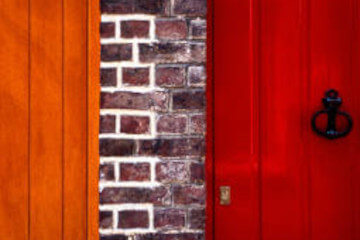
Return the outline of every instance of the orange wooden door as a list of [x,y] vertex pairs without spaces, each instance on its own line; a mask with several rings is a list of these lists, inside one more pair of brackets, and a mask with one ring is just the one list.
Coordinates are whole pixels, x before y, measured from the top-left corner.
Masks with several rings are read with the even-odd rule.
[[88,102],[89,87],[88,54],[88,25],[88,0],[65,0],[59,1],[37,0],[0,0],[0,150],[1,154],[0,181],[0,238],[10,240],[58,240],[62,239],[85,240],[88,234],[88,216],[93,214],[88,212],[89,203],[88,192],[89,159]]

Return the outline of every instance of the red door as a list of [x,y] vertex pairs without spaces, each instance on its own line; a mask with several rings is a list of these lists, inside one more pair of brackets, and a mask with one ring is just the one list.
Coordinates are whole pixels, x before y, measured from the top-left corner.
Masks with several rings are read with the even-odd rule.
[[[214,128],[215,200],[214,204],[215,240],[360,240],[360,49],[360,0],[214,0],[214,6],[214,104]],[[336,89],[343,101],[340,110],[350,114],[354,123],[352,131],[347,136],[335,139],[329,139],[314,132],[311,126],[313,113],[325,109],[322,101],[325,91],[331,88]],[[224,186],[230,187],[231,202],[227,205],[220,202],[220,189]],[[338,132],[348,128],[347,118],[336,113],[336,125]],[[315,122],[322,132],[327,128],[326,112]]]

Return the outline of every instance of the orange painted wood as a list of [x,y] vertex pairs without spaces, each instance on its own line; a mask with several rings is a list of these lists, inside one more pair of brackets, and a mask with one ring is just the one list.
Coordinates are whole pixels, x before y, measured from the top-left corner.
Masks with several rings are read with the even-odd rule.
[[[28,240],[28,234],[28,157],[29,127],[28,129],[29,104],[28,87],[29,83],[28,70],[29,63],[28,56],[28,0],[4,0],[0,2],[0,17],[1,15],[0,28],[1,33],[0,38],[1,47],[0,52],[0,147],[1,156],[0,179],[1,184],[0,191],[0,236],[5,239],[12,240]],[[20,10],[18,6],[22,6]]]
[[14,240],[59,240],[68,239],[77,240],[98,239],[98,167],[99,77],[100,48],[99,43],[99,23],[100,17],[98,1],[92,0],[71,1],[67,0],[51,2],[44,0],[17,0],[9,1],[0,1],[0,11],[1,15],[0,28],[4,34],[0,35],[0,80],[0,145],[2,164],[0,171],[0,179],[2,183],[0,190],[0,236],[5,239]]
[[30,111],[31,116],[30,125],[30,240],[61,240],[63,235],[63,193],[64,187],[63,183],[64,167],[64,147],[63,100],[63,43],[62,35],[63,31],[62,6],[62,1],[31,0],[31,7],[30,23],[31,33],[30,37],[31,63],[30,74],[31,78],[30,95],[31,102]]
[[64,79],[64,100],[63,104],[64,118],[64,176],[63,180],[64,188],[64,201],[63,205],[64,209],[64,214],[63,218],[64,224],[63,234],[65,239],[81,240],[86,239],[86,216],[87,209],[86,205],[87,197],[87,167],[87,85],[87,50],[86,46],[87,42],[87,4],[86,0],[64,0],[63,17],[64,29],[63,37],[64,43],[63,47]]
[[88,175],[87,190],[87,239],[92,240],[99,240],[99,225],[98,221],[99,217],[98,215],[99,203],[98,177],[99,171],[99,142],[98,138],[99,130],[99,120],[100,102],[99,98],[100,94],[100,68],[99,70],[100,62],[100,35],[99,31],[100,21],[100,2],[97,0],[88,0],[88,5],[87,14],[88,20],[87,31],[88,35],[87,50],[87,97],[88,112],[87,121],[87,159],[88,157],[87,166]]

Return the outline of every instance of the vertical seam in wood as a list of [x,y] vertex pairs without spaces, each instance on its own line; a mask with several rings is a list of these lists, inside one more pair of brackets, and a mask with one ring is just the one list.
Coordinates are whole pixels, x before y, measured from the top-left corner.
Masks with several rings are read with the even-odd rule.
[[27,239],[30,240],[31,234],[31,181],[31,130],[31,0],[28,0],[28,177],[28,225],[27,223],[28,230],[27,228],[28,235]]
[[62,56],[61,54],[62,62],[62,72],[61,70],[62,77],[61,75],[62,81],[62,87],[61,91],[62,91],[61,95],[62,101],[62,151],[62,171],[61,169],[62,179],[61,183],[62,185],[62,197],[61,202],[62,200],[61,216],[62,214],[61,229],[62,229],[61,234],[62,234],[61,239],[64,240],[65,222],[64,224],[65,218],[65,141],[65,107],[65,9],[64,4],[65,0],[61,0],[62,22],[62,36],[61,40],[62,42],[61,46]]
[[86,0],[86,30],[87,28],[86,35],[86,88],[86,148],[86,182],[86,215],[85,232],[86,240],[89,240],[89,187],[89,85],[90,81],[89,72],[89,35],[91,31],[90,25],[91,25],[89,10],[90,12],[90,0]]

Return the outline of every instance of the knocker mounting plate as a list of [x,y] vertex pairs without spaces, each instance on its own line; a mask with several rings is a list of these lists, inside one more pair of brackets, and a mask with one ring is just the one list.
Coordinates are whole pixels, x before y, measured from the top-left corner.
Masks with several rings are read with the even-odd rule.
[[[351,117],[348,113],[338,110],[342,104],[342,98],[339,97],[338,91],[333,89],[329,89],[325,94],[325,96],[322,100],[323,104],[324,104],[325,110],[321,110],[315,113],[312,118],[311,122],[312,128],[317,134],[328,139],[335,139],[339,138],[344,137],[350,133],[352,129],[353,125],[353,121]],[[319,116],[326,114],[328,118],[327,122],[327,126],[325,130],[319,129],[316,122]],[[347,122],[347,127],[342,131],[337,131],[336,120],[337,116],[341,116],[345,118]]]

